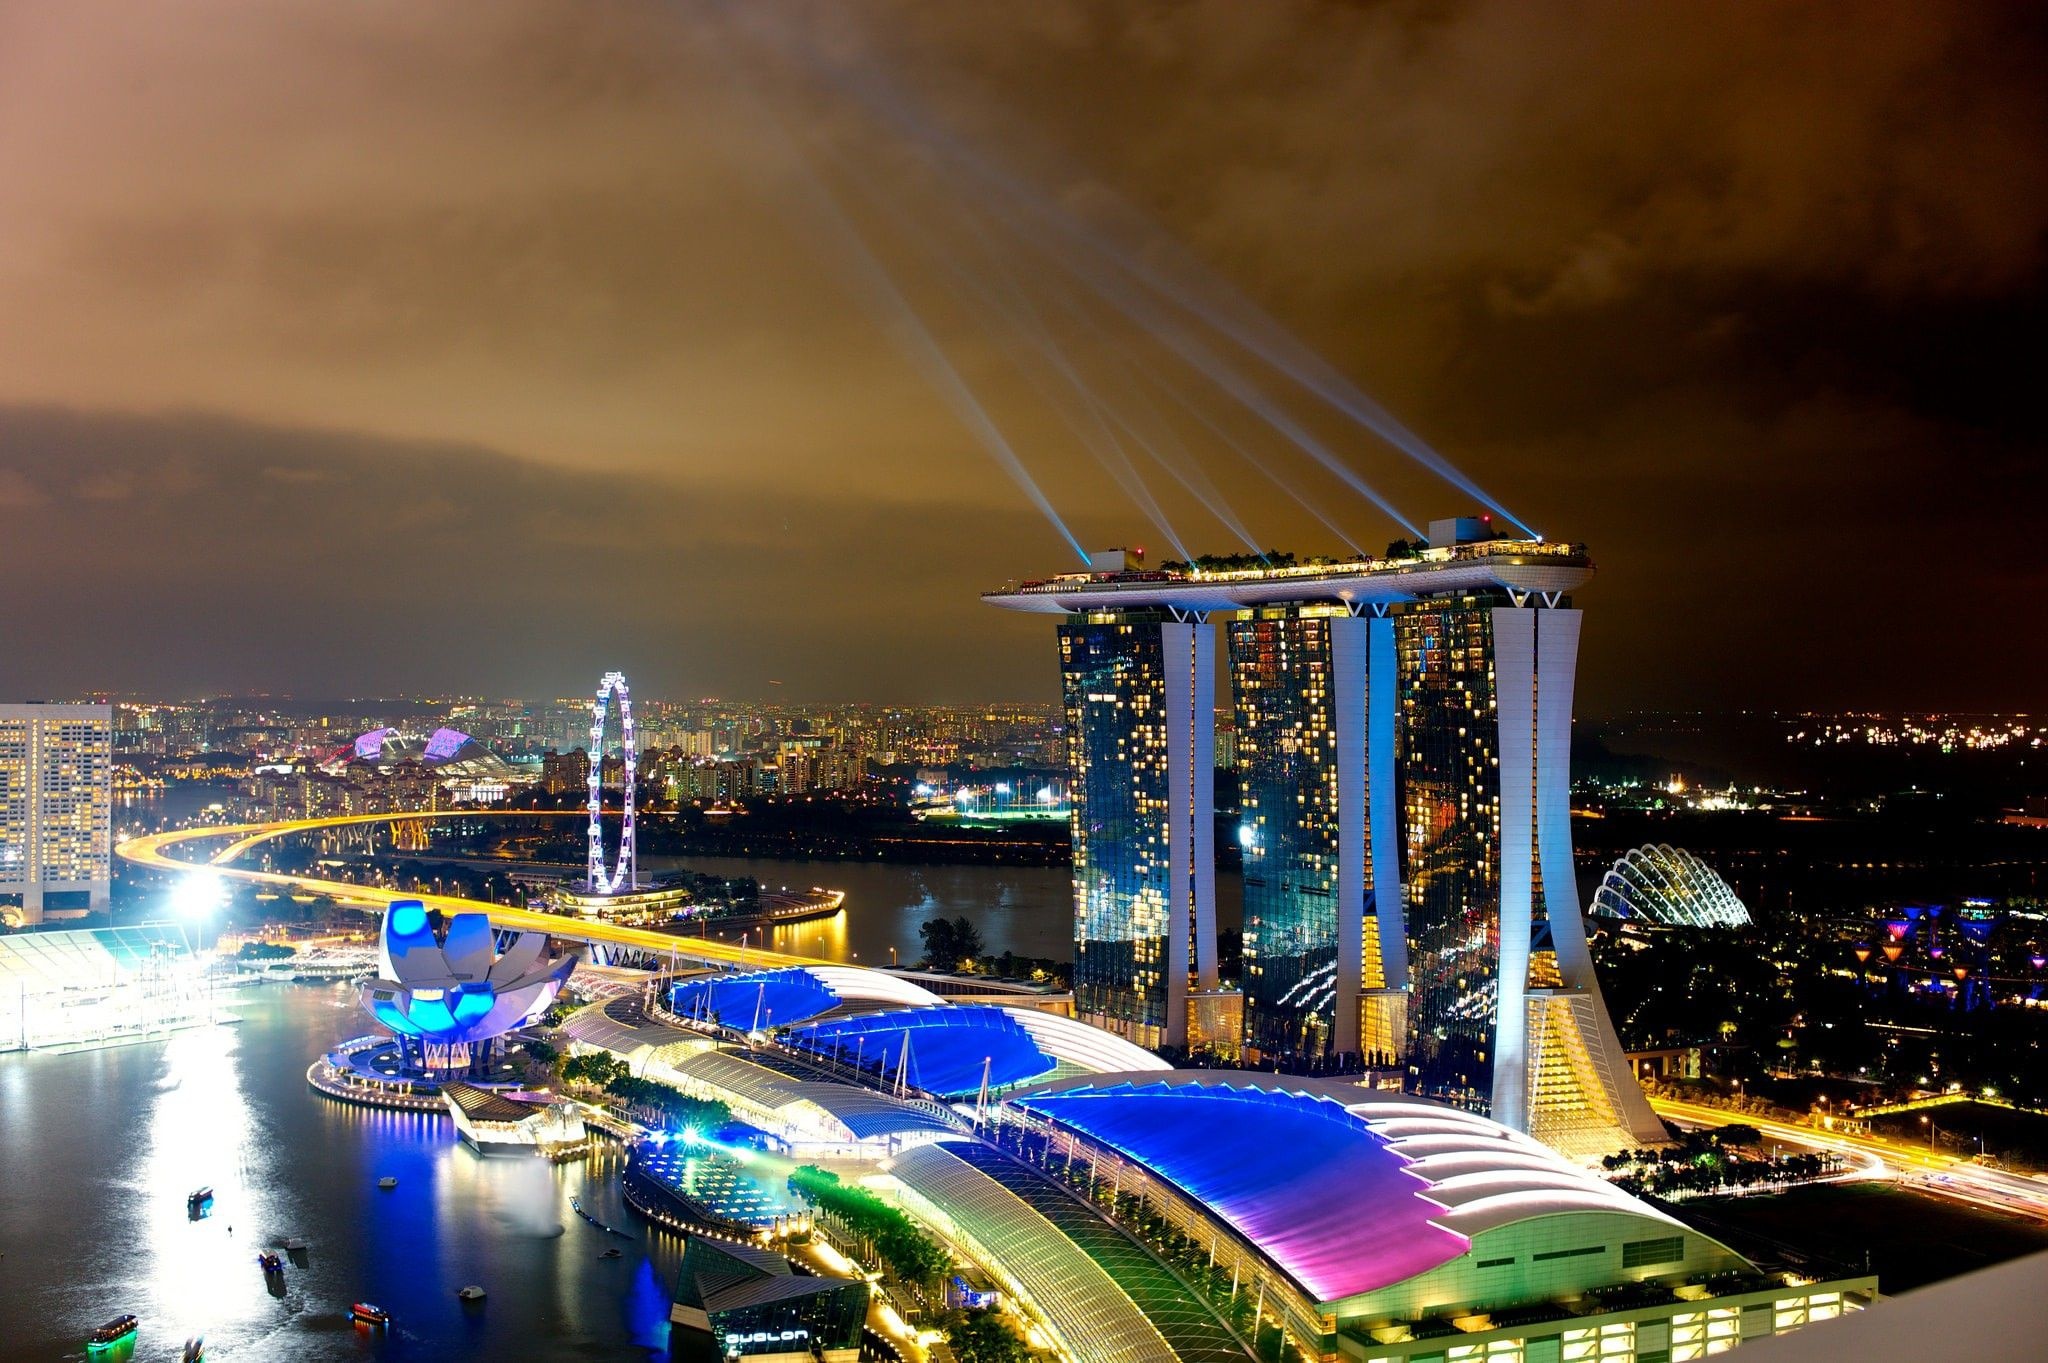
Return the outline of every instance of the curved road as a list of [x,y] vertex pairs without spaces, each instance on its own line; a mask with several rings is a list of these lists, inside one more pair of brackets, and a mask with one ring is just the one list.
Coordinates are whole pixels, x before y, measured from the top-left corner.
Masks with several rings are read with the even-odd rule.
[[[242,882],[323,893],[345,904],[377,908],[398,900],[417,900],[444,912],[483,912],[499,929],[538,930],[563,938],[679,956],[709,963],[756,968],[838,963],[691,937],[673,935],[444,895],[420,893],[248,869],[232,863],[259,843],[292,834],[359,825],[448,818],[448,811],[425,813],[355,815],[254,824],[199,827],[143,836],[118,844],[115,852],[127,862],[152,869],[183,873],[207,871]],[[170,855],[170,849],[224,838],[234,839],[205,861]],[[493,811],[489,817],[588,818],[585,810],[568,811]]]
[[1713,1127],[1733,1123],[1749,1124],[1767,1138],[1789,1146],[1838,1153],[1851,1160],[1851,1170],[1843,1178],[1891,1178],[1920,1190],[2000,1210],[2048,1220],[2048,1182],[1976,1164],[1970,1160],[1927,1150],[1915,1143],[1840,1131],[1829,1131],[1718,1108],[1654,1097],[1650,1105],[1658,1115],[1689,1126]]

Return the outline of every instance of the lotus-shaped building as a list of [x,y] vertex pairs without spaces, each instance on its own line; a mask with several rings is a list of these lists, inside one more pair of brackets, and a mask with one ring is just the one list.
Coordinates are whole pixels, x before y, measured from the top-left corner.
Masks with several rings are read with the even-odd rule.
[[538,1018],[555,1000],[574,966],[574,957],[549,958],[547,933],[535,931],[515,933],[501,953],[487,914],[467,913],[443,917],[437,922],[420,901],[408,900],[390,904],[380,932],[378,978],[363,984],[361,1000],[366,1011],[400,1038],[403,1049],[407,1039],[442,1050],[437,1059],[468,1061],[468,1054],[451,1055],[453,1048],[471,1048]]

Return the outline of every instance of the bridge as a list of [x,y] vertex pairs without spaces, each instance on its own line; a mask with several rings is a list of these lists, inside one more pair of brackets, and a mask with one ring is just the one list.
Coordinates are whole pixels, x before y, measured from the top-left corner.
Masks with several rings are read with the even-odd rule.
[[[534,930],[612,951],[637,952],[722,966],[753,969],[838,964],[825,960],[559,915],[442,894],[423,893],[258,870],[235,864],[250,850],[273,839],[340,828],[446,819],[450,811],[335,816],[252,824],[204,826],[142,836],[120,843],[114,851],[125,861],[148,869],[186,874],[204,872],[240,882],[325,895],[343,904],[373,910],[400,900],[416,900],[445,913],[485,913],[495,927],[509,931]],[[487,811],[490,818],[588,818],[585,810],[567,811]],[[172,855],[172,850],[226,838],[232,840],[204,860]]]

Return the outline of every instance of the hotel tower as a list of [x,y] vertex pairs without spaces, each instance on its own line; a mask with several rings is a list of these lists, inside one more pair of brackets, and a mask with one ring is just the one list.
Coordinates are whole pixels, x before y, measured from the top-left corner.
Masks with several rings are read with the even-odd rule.
[[48,917],[79,917],[108,908],[111,883],[112,780],[112,708],[104,705],[0,704],[0,902],[0,917],[10,925],[42,923],[49,894],[86,902],[47,910]]
[[[1595,1154],[1663,1135],[1629,1070],[1591,972],[1573,866],[1568,803],[1572,698],[1581,616],[1569,597],[1593,572],[1582,547],[1496,535],[1484,520],[1434,521],[1427,546],[1390,558],[1214,571],[1195,567],[1146,570],[1117,553],[1096,556],[1090,569],[990,593],[993,605],[1057,615],[1073,792],[1076,1012],[1148,1047],[1242,1050],[1248,1060],[1296,1071],[1399,1067],[1412,1091],[1479,1111],[1570,1153]],[[1242,810],[1234,832],[1245,866],[1242,993],[1219,990],[1215,962],[1213,769],[1217,622],[1223,623]]]

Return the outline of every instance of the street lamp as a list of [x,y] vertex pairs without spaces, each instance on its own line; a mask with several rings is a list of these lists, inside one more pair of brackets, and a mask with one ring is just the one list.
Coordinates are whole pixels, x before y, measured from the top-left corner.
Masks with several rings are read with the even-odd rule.
[[1936,1148],[1936,1139],[1937,1127],[1930,1115],[1922,1114],[1921,1121],[1928,1130],[1928,1143],[1930,1158],[1934,1155]]

